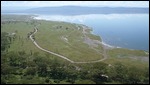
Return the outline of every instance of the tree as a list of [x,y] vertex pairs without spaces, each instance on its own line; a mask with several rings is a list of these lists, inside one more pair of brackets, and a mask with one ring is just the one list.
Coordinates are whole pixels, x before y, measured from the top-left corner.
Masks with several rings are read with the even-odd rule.
[[33,35],[32,34],[32,39],[35,40],[35,36]]
[[4,32],[2,32],[1,35],[1,51],[3,51],[8,48],[8,46],[10,45],[9,41],[10,42],[8,38],[8,33]]
[[27,36],[28,39],[30,37],[30,33],[28,33]]
[[[100,62],[92,64],[94,66],[90,68],[92,68],[92,69],[88,71],[90,72],[88,76],[90,79],[98,84],[100,84],[106,82],[108,78],[106,77],[104,77],[107,76],[107,67],[108,65],[104,63]],[[104,76],[102,75],[106,75]]]
[[149,75],[146,75],[145,76],[145,71],[146,73],[147,74],[148,72],[147,71],[150,71],[147,69],[142,69],[135,67],[137,66],[133,66],[129,68],[128,75],[128,82],[131,84],[144,84],[149,83],[149,80],[148,78],[148,81],[145,82],[145,79],[150,77],[147,76]]
[[10,66],[6,64],[2,64],[1,67],[1,74],[3,75],[7,75],[11,73],[13,68]]
[[120,62],[118,62],[114,64],[113,67],[110,67],[109,72],[109,78],[112,80],[117,81],[123,83],[127,82],[128,80],[128,68]]
[[18,54],[21,55],[21,56],[26,54],[24,50],[22,51],[18,51]]
[[47,75],[47,59],[45,57],[41,57],[37,56],[33,61],[36,63],[38,72],[38,75],[44,77]]
[[68,27],[66,27],[66,30],[68,30]]
[[26,70],[25,75],[35,75],[36,73],[36,71],[37,69],[33,67],[28,67]]
[[6,82],[5,76],[2,76],[1,74],[1,84],[6,84],[7,80]]
[[49,78],[46,78],[45,81],[47,83],[49,83],[50,79],[49,81]]

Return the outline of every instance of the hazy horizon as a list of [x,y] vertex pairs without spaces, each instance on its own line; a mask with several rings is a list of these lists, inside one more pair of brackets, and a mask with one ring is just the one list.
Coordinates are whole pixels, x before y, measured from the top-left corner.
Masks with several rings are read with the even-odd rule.
[[114,1],[1,1],[1,9],[4,10],[23,10],[32,8],[43,7],[51,7],[66,6],[79,6],[94,7],[138,7],[145,8],[149,8],[149,1],[116,1],[118,2]]

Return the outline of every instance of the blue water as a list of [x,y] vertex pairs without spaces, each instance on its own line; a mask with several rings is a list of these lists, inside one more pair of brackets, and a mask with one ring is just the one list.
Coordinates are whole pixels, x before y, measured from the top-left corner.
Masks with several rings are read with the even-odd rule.
[[92,28],[93,29],[93,33],[97,35],[101,36],[102,40],[106,43],[110,45],[126,48],[132,49],[145,50],[149,51],[149,14],[111,14],[107,15],[101,14],[98,14],[94,15],[89,15],[71,16],[62,16],[58,15],[52,16],[44,15],[40,15],[38,18],[50,20],[59,21],[75,22],[76,23],[84,24]]
[[89,26],[93,27],[93,29],[94,33],[101,36],[104,42],[111,45],[116,46],[127,48],[134,49],[149,50],[149,15],[132,15],[126,16],[121,15],[123,16],[120,18],[109,19],[103,18],[99,19],[91,20],[86,21],[86,22]]

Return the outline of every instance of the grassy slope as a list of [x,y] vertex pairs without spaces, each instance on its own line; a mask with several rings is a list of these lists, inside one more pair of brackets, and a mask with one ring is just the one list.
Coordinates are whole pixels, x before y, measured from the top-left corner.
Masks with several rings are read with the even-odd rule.
[[15,23],[3,24],[1,30],[2,32],[15,33],[13,32],[17,31],[16,36],[17,36],[15,41],[13,41],[9,49],[7,50],[10,51],[25,51],[26,53],[30,53],[31,51],[34,52],[44,53],[40,51],[42,50],[40,50],[36,47],[35,46],[31,41],[31,40],[27,38],[27,34],[32,31],[33,31],[33,26],[30,24],[28,24],[24,22],[16,22],[18,23],[13,24]]
[[[38,27],[38,31],[35,36],[37,42],[40,46],[44,48],[60,54],[65,56],[75,61],[88,61],[101,59],[103,56],[94,51],[95,50],[90,49],[88,45],[84,43],[83,42],[82,26],[80,25],[79,24],[80,29],[78,30],[76,26],[78,24],[73,24],[62,22],[44,21],[40,20],[42,21],[37,21],[41,23],[42,24]],[[28,53],[34,52],[38,52],[42,55],[48,54],[47,53],[40,50],[36,47],[34,45],[29,38],[28,40],[27,37],[27,33],[33,31],[34,25],[30,24],[33,22],[30,22],[28,23],[20,21],[22,22],[17,22],[16,24],[12,23],[2,24],[1,32],[2,31],[3,33],[3,31],[11,33],[15,32],[17,30],[18,32],[16,33],[17,37],[15,41],[12,44],[9,50],[7,51],[23,51],[23,50]],[[134,50],[123,49],[121,48],[122,49],[118,49],[108,50],[107,52],[109,57],[110,58],[103,62],[110,63],[112,63],[120,61],[123,62],[131,62],[131,64],[133,60],[126,58],[117,58],[117,56],[149,56],[145,54],[144,51]],[[90,30],[91,29],[87,30],[89,32],[88,36],[93,39],[100,39],[98,37],[91,34],[90,35]],[[66,42],[62,39],[62,36],[68,39],[68,43]],[[102,51],[102,47],[100,44],[99,47],[96,48],[99,49]],[[17,19],[15,15],[15,19],[22,20],[20,16]],[[2,19],[9,19],[6,17],[2,17]],[[29,18],[25,18],[23,19],[27,19]],[[62,26],[61,28],[59,27]],[[20,36],[20,40],[19,38]],[[135,60],[134,62],[136,62]],[[66,29],[67,28],[69,29]]]
[[[61,22],[57,22],[41,21],[41,25],[37,28],[39,28],[39,32],[35,35],[36,40],[39,44],[40,46],[44,48],[60,54],[65,56],[75,61],[86,61],[97,60],[102,58],[102,55],[89,48],[89,46],[87,44],[83,43],[83,38],[82,29],[78,30],[77,29],[74,24],[72,24]],[[61,37],[63,36],[68,39],[68,43],[66,43]],[[56,28],[60,26],[63,26],[60,28]],[[66,29],[67,28],[69,29]]]
[[128,67],[134,66],[140,68],[140,69],[144,69],[145,67],[149,67],[149,63],[148,65],[149,62],[147,62],[137,59],[131,59],[130,57],[136,56],[139,57],[144,57],[142,56],[146,57],[145,56],[149,57],[150,56],[143,51],[141,50],[132,50],[121,48],[115,48],[117,49],[109,50],[107,53],[109,57],[110,58],[105,61],[104,62],[108,63],[109,62],[111,64],[113,64],[117,62],[121,62],[122,63]]
[[[77,30],[75,24],[71,24],[62,22],[42,21],[38,21],[42,24],[37,28],[39,29],[36,35],[35,36],[37,43],[42,47],[46,49],[51,50],[55,52],[66,56],[71,59],[75,61],[85,61],[96,60],[102,58],[102,56],[101,55],[96,53],[94,50],[90,49],[88,45],[82,42],[82,38],[80,37],[83,37],[82,31],[82,27],[80,30]],[[1,24],[1,32],[7,32],[12,33],[16,31],[17,30],[18,32],[16,33],[17,37],[16,39],[11,45],[8,51],[24,51],[30,54],[30,50],[32,50],[32,52],[39,52],[40,55],[46,55],[48,59],[49,58],[55,59],[56,58],[62,61],[66,61],[66,60],[59,58],[55,56],[51,56],[51,54],[44,52],[40,50],[32,43],[30,39],[27,39],[27,33],[33,31],[34,25],[29,24],[31,23],[30,21],[28,25],[26,22],[18,22],[15,24],[13,23]],[[134,60],[127,57],[128,56],[149,56],[145,54],[144,51],[134,50],[133,50],[118,48],[119,49],[108,50],[107,53],[109,58],[104,61],[105,63],[110,64],[113,66],[116,62],[120,62],[125,65],[129,67],[135,66],[136,67],[141,70],[145,69],[145,67],[149,67],[149,66],[148,62],[142,62],[138,60]],[[65,41],[61,39],[61,36],[67,37],[69,44],[65,42]],[[93,82],[85,80],[83,81],[79,81],[79,80],[75,82],[77,83],[88,82],[93,83]],[[88,36],[92,39],[98,39],[97,37],[90,34]],[[42,79],[34,77],[36,78],[34,78],[36,82],[40,81]],[[85,65],[88,67],[92,64],[75,64],[78,65]],[[18,78],[14,76],[14,80],[11,81],[19,81],[17,80],[21,78]],[[98,48],[97,46],[97,49],[102,49],[102,47],[100,44]],[[67,83],[69,82],[62,81],[59,83]],[[57,26],[62,26],[62,28],[58,28],[57,30]],[[118,56],[123,57],[125,58],[118,58]],[[66,27],[68,27],[68,30],[66,30]],[[68,63],[70,62],[66,62],[64,63]],[[20,80],[23,81],[24,79]],[[28,81],[31,82],[32,84],[32,81]],[[20,40],[19,38],[20,36]]]
[[115,48],[117,49],[109,50],[108,52],[109,56],[113,57],[117,57],[117,56],[121,57],[128,56],[148,56],[144,51],[140,50],[132,50],[121,48]]

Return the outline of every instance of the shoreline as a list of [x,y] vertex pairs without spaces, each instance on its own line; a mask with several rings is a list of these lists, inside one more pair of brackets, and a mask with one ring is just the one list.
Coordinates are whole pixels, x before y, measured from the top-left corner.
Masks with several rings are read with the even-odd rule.
[[[105,46],[109,48],[108,49],[120,48],[124,48],[125,47],[115,46],[111,45],[106,43],[106,41],[105,43],[100,35],[98,35],[96,36],[99,36],[101,39],[100,43]],[[38,16],[33,16],[33,19],[40,20],[53,21],[54,21],[56,20],[41,19],[43,18],[41,18],[37,15]],[[89,30],[91,27],[89,27],[81,23],[82,24],[77,23],[75,24],[82,25],[88,27]],[[126,48],[124,49],[135,50],[139,50],[141,49],[136,49]],[[145,52],[147,53],[145,54],[149,54],[149,52],[147,50],[142,50]],[[60,22],[65,22],[73,24],[71,23],[73,22],[62,21]],[[93,33],[89,32],[93,35],[95,35],[97,34],[95,34],[92,32]],[[59,22],[59,21],[55,21],[57,22]],[[92,30],[93,30],[93,29],[92,28]]]
[[[105,42],[104,41],[101,36],[97,35],[101,38],[102,42],[102,44],[105,46],[112,48],[122,48],[124,47],[115,46],[108,44]],[[95,35],[95,34],[94,33],[94,35]]]
[[[121,48],[131,50],[139,50],[141,49],[134,49],[122,47],[116,46],[111,45],[104,42],[103,43],[103,39],[101,43],[103,44],[103,45],[108,47],[112,49],[117,48]],[[149,51],[145,50],[141,50],[144,51],[146,55],[147,53],[149,56]]]
[[[98,41],[107,48],[110,49],[120,48],[124,49],[133,50],[140,50],[142,49],[135,49],[123,47],[118,46],[114,46],[106,43],[107,42],[104,42],[101,36],[96,34],[94,34],[93,30],[93,28],[83,24],[80,24],[87,27],[87,29],[92,29],[90,32],[92,35],[95,35],[100,37],[101,38],[101,42],[99,39]],[[146,52],[144,53],[149,55],[149,51],[147,50],[143,50],[142,51]]]

